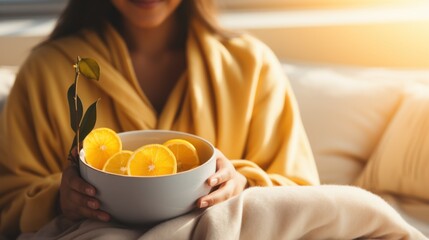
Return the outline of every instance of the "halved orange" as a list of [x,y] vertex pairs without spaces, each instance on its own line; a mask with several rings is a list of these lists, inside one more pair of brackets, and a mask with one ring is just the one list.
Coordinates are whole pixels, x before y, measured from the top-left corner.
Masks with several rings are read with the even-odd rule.
[[118,152],[120,152],[122,148],[122,144],[121,140],[117,134],[112,129],[106,128],[98,128],[91,131],[85,138],[83,142],[83,147],[85,155],[85,158],[88,164],[98,169],[102,170],[103,167],[108,159]]
[[133,153],[132,151],[124,150],[115,154],[107,160],[102,170],[106,172],[118,174],[123,175],[128,175],[127,170],[128,163],[129,159]]
[[128,174],[134,176],[159,176],[164,175],[173,174],[177,172],[177,166],[176,159],[173,153],[166,147],[160,144],[148,144],[136,150],[130,158],[128,162]]
[[197,167],[200,163],[198,155],[195,146],[188,141],[183,139],[172,139],[167,141],[163,144],[163,145],[167,147],[172,151],[176,158],[177,164],[177,171],[180,172],[192,169],[192,168]]

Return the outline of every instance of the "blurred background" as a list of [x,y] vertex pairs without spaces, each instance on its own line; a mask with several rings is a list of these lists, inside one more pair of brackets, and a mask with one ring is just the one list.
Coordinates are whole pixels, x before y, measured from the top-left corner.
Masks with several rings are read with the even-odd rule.
[[[330,64],[377,67],[412,68],[429,68],[429,0],[217,0],[220,10],[220,20],[225,27],[252,34],[268,44],[282,61],[304,62]],[[0,66],[19,66],[32,47],[43,39],[51,30],[60,11],[64,8],[68,0],[0,0]]]

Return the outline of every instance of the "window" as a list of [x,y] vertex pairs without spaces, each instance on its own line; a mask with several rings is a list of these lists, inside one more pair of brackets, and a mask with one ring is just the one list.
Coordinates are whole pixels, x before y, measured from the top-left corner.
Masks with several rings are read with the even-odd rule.
[[59,14],[62,9],[64,8],[67,3],[67,0],[0,0],[0,16],[5,17],[27,16],[36,15],[54,15]]
[[222,9],[229,10],[248,10],[252,9],[256,10],[269,9],[275,10],[286,9],[319,9],[340,8],[357,7],[364,6],[379,5],[402,4],[425,3],[429,2],[429,0],[217,0],[218,4]]

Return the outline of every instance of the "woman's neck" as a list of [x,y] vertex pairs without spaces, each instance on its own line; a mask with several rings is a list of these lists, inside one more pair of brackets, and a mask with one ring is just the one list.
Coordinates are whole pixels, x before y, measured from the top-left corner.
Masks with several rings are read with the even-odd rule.
[[186,68],[186,39],[187,29],[186,20],[182,19],[175,15],[172,15],[156,28],[139,28],[129,24],[125,27],[119,28],[124,39],[128,47],[137,80],[141,88],[158,114],[161,112],[167,100],[169,95]]

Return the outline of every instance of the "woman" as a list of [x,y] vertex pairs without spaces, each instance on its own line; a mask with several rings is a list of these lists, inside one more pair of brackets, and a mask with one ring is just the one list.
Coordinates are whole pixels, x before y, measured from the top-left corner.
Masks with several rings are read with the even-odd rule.
[[[266,46],[249,36],[232,34],[222,30],[216,22],[211,1],[205,0],[95,0],[89,1],[71,0],[49,39],[34,50],[21,68],[1,120],[0,156],[4,156],[0,162],[1,182],[0,191],[1,221],[0,227],[3,234],[14,237],[21,233],[39,232],[34,236],[43,238],[57,234],[70,238],[90,234],[93,228],[72,224],[84,218],[89,225],[106,223],[100,227],[111,229],[103,234],[110,234],[123,228],[110,223],[110,214],[99,209],[100,203],[95,197],[96,189],[79,177],[75,168],[65,159],[73,137],[68,121],[68,109],[65,94],[72,81],[72,65],[77,56],[94,58],[100,65],[102,73],[99,83],[79,81],[79,93],[84,103],[100,98],[96,127],[108,127],[120,132],[141,129],[170,129],[196,134],[212,142],[220,151],[217,157],[217,171],[206,183],[217,189],[197,202],[198,208],[208,208],[204,216],[188,215],[148,229],[130,229],[121,236],[136,236],[145,232],[148,238],[153,235],[160,237],[158,229],[169,234],[173,231],[176,237],[203,234],[207,224],[202,228],[180,222],[187,218],[212,221],[217,217],[209,217],[216,212],[225,213],[226,208],[218,203],[239,204],[231,209],[238,209],[241,199],[250,204],[260,198],[272,205],[271,211],[288,203],[284,193],[270,201],[270,193],[261,194],[258,189],[241,194],[246,187],[257,186],[318,185],[318,177],[315,164],[299,116],[293,95],[276,58]],[[250,225],[243,224],[239,231],[251,234]],[[65,221],[71,221],[71,228],[57,227]],[[249,214],[249,219],[258,219],[258,213]],[[216,221],[217,226],[228,221]],[[45,225],[59,215],[54,221]],[[217,208],[209,208],[216,204]]]

